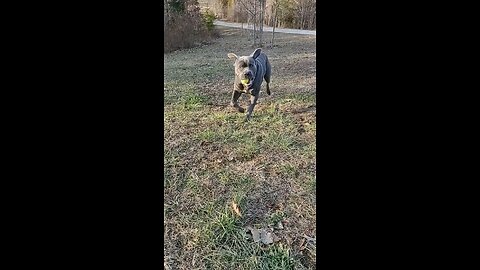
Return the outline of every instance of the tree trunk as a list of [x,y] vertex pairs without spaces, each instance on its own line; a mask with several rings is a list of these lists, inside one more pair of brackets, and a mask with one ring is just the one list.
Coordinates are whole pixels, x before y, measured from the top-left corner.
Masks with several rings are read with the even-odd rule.
[[250,17],[251,16],[247,15],[247,29],[246,27],[247,37],[249,41],[251,37],[250,24]]
[[271,44],[271,48],[275,47],[274,46],[274,40],[275,30],[277,22],[277,16],[279,4],[278,5],[278,0],[277,0],[274,5],[274,9],[273,24],[272,35]]
[[260,21],[259,29],[260,27],[259,36],[259,42],[260,47],[263,46],[263,23],[265,7],[264,8],[265,0],[260,0],[260,10],[259,23]]
[[316,29],[316,6],[312,5],[314,10],[314,13],[313,11],[311,19],[310,24],[310,29]]
[[256,27],[257,21],[256,23],[257,15],[257,9],[256,0],[254,0],[254,6],[253,23],[253,47],[257,46],[256,45],[257,34],[256,31]]

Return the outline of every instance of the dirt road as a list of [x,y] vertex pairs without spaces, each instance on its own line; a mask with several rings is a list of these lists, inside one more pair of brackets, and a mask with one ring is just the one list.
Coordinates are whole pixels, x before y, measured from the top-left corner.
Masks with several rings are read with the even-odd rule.
[[[312,35],[316,36],[316,31],[312,30],[303,30],[295,29],[279,28],[275,28],[275,32],[288,33],[292,34],[307,35]],[[240,23],[235,23],[216,20],[214,23],[215,25],[226,26],[224,27],[242,28],[242,24]],[[272,32],[273,28],[272,27],[264,26],[264,32]],[[247,27],[247,24],[243,24],[243,28],[246,29],[253,29],[253,26]]]

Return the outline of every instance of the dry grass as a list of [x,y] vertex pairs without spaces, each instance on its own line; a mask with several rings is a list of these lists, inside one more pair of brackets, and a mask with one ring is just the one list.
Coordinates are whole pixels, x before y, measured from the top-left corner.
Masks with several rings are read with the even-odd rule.
[[[315,269],[315,241],[307,240],[304,236],[315,238],[316,233],[315,218],[316,140],[315,61],[315,37],[276,34],[278,46],[273,49],[264,48],[272,64],[272,97],[262,93],[251,122],[244,123],[244,115],[228,107],[233,86],[233,64],[227,57],[228,51],[245,56],[253,51],[245,37],[241,37],[239,29],[218,28],[223,36],[209,45],[165,54],[164,125],[164,200],[165,269]],[[278,241],[268,246],[253,241],[245,228],[273,228],[281,220],[284,229],[273,229]],[[239,205],[242,216],[237,216],[231,208],[232,200]]]

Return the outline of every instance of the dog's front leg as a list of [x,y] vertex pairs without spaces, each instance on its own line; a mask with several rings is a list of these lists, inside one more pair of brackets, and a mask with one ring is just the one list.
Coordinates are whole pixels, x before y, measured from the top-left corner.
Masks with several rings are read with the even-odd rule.
[[257,102],[258,98],[259,95],[257,94],[255,95],[251,95],[250,98],[250,102],[249,106],[247,110],[246,120],[248,120],[250,119],[253,112],[255,106]]
[[235,107],[239,112],[244,113],[245,111],[245,109],[241,107],[238,103],[238,100],[242,93],[234,89],[233,91],[231,103],[231,106]]

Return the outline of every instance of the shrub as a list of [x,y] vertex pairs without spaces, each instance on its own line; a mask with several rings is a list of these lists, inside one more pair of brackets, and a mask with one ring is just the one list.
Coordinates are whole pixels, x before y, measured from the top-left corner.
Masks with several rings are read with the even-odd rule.
[[213,21],[216,17],[210,12],[201,15],[197,0],[171,0],[168,4],[168,11],[166,15],[164,33],[164,51],[169,52],[180,49],[192,47],[207,41],[216,36],[216,33],[213,28]]
[[202,14],[203,20],[208,30],[211,31],[214,29],[214,22],[216,18],[216,15],[209,9],[208,9]]

